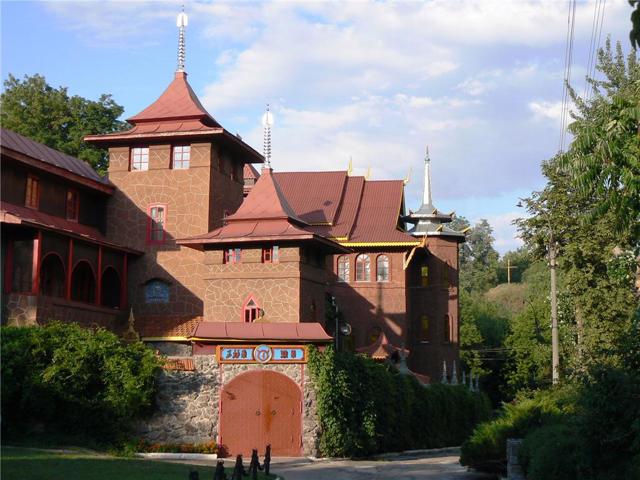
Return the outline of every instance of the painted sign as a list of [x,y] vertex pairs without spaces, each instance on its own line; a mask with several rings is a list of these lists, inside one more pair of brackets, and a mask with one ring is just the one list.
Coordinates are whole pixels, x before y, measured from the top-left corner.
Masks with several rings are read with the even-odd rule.
[[166,358],[162,367],[166,370],[187,371],[194,371],[195,369],[194,363],[192,358]]
[[249,346],[245,345],[239,346],[217,346],[217,358],[220,363],[260,363],[264,364],[271,363],[306,363],[307,359],[307,351],[305,346],[297,345],[269,345],[264,344],[256,346]]

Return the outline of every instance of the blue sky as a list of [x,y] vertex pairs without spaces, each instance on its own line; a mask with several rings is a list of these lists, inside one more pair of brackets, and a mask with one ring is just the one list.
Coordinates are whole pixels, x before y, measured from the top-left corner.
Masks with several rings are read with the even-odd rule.
[[[515,206],[519,198],[544,185],[538,164],[558,151],[567,11],[567,1],[435,1],[419,2],[184,2],[189,18],[187,33],[187,69],[190,83],[210,113],[227,128],[261,151],[261,115],[267,102],[276,116],[273,134],[273,167],[278,170],[345,170],[352,156],[356,174],[363,174],[371,166],[373,179],[404,178],[411,167],[414,173],[406,191],[408,208],[418,208],[425,144],[429,145],[432,161],[434,202],[441,210],[454,211],[474,221],[486,217],[494,228],[497,249],[502,252],[519,246],[511,221],[521,214]],[[174,20],[182,2],[6,2],[1,2],[1,76],[43,74],[51,85],[68,87],[70,93],[94,99],[107,92],[125,108],[125,118],[134,115],[156,99],[172,79],[176,66],[177,30]],[[581,92],[587,64],[595,2],[584,2],[577,4],[572,82]],[[601,44],[608,34],[627,49],[631,9],[625,0],[607,0]]]

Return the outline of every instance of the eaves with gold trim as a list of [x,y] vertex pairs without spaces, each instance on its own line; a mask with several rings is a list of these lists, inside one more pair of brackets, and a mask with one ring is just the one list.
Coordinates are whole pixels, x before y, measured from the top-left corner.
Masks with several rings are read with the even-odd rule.
[[[234,343],[251,341],[253,339],[241,338],[210,338],[190,337],[170,336],[165,337],[142,337],[141,340],[146,342],[157,341],[175,341],[188,342],[190,341],[201,342]],[[293,339],[270,339],[266,338],[264,339],[259,339],[260,342],[279,343],[292,343]],[[316,342],[320,343],[332,341],[333,340],[316,340]]]

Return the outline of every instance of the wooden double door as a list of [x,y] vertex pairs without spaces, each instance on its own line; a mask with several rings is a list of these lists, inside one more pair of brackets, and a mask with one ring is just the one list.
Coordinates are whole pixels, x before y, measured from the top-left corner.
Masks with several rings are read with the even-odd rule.
[[220,443],[226,447],[230,455],[240,454],[248,458],[251,454],[252,449],[256,448],[262,457],[267,444],[271,445],[272,456],[300,456],[302,444],[301,430],[302,402],[301,390],[290,378],[277,372],[266,370],[255,370],[240,374],[225,385],[221,391],[220,432]]

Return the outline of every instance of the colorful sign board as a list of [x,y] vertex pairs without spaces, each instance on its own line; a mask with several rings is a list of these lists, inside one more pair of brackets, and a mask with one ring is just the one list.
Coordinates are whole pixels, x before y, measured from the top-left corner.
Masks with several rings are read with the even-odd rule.
[[296,345],[269,345],[264,344],[256,346],[239,345],[227,346],[217,346],[217,356],[219,363],[260,363],[264,364],[271,363],[307,363],[307,351],[306,346]]

